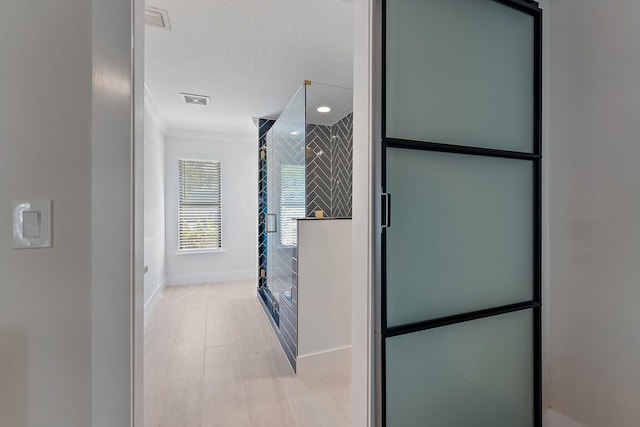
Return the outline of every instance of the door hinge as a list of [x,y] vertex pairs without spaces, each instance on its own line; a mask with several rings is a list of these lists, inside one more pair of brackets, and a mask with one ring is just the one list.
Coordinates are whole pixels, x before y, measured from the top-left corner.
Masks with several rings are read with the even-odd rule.
[[381,202],[382,202],[381,211],[381,225],[383,229],[391,227],[391,195],[388,193],[382,193]]

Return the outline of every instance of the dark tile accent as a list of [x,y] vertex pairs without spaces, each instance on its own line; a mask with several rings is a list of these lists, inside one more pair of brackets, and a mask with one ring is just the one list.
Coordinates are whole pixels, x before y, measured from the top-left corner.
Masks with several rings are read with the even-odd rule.
[[331,126],[314,125],[308,124],[306,130],[306,145],[307,149],[306,168],[307,217],[315,217],[315,211],[321,209],[327,217],[350,217],[352,213],[352,190],[353,116],[352,112]]
[[[258,266],[258,291],[260,299],[264,302],[264,306],[271,316],[270,319],[276,326],[279,324],[279,315],[277,310],[273,306],[274,297],[266,286],[267,254],[267,244],[266,225],[265,221],[267,208],[267,164],[266,157],[261,156],[261,151],[266,152],[267,134],[275,122],[272,120],[260,119],[258,126],[258,169],[259,173],[258,190],[258,207],[259,211],[258,220],[258,251],[259,255]],[[264,278],[260,275],[262,269],[265,273]]]
[[[263,308],[268,314],[269,321],[294,371],[296,370],[297,344],[297,304],[293,301],[287,301],[283,295],[274,297],[269,288],[272,284],[267,284],[267,276],[259,280],[260,289],[259,294],[259,299]],[[267,199],[267,176],[269,172],[266,158],[268,149],[264,160],[258,151],[259,185],[258,191],[259,201],[259,269],[267,270],[267,253],[268,249],[266,229]],[[288,160],[290,164],[304,164],[304,153],[300,153],[287,147],[298,143],[300,136],[297,141],[292,138],[277,148],[276,158]],[[296,248],[276,248],[275,253],[270,255],[277,258],[277,265],[286,266],[292,263],[297,253]],[[275,122],[261,119],[259,123],[258,147],[259,151],[267,146],[267,134]],[[279,283],[278,286],[285,288],[291,286],[289,283]],[[272,301],[277,300],[277,309],[273,309]],[[276,280],[289,280],[284,277]],[[297,294],[297,289],[292,294]],[[272,164],[271,167],[279,167]]]
[[264,303],[263,299],[259,297],[258,299],[263,309],[267,315],[268,320],[275,332],[279,342],[283,349],[288,360],[292,367],[295,373],[297,366],[297,349],[294,351],[292,351],[292,347],[290,343],[287,343],[285,336],[287,334],[282,334],[279,327],[272,316],[270,311],[266,304]]
[[331,168],[332,172],[331,180],[332,208],[331,216],[336,217],[352,217],[352,191],[353,169],[353,114],[351,113],[332,126],[332,164]]
[[266,147],[267,141],[267,134],[275,122],[272,120],[260,119],[258,131],[258,168],[259,174],[258,197],[258,207],[259,211],[258,220],[258,248],[259,258],[258,266],[259,288],[264,288],[266,285],[266,277],[262,278],[260,275],[260,269],[266,272],[267,264],[267,251],[266,228],[265,222],[267,210],[267,164],[266,155],[264,159],[260,156],[260,151]]
[[[297,331],[295,327],[283,316],[283,320],[281,324],[281,330],[286,340],[288,340],[292,350],[295,349],[297,350]],[[295,351],[293,355],[297,355],[297,351]]]
[[331,130],[330,126],[313,125],[309,124],[306,128],[306,186],[307,216],[315,216],[315,210],[323,210],[326,216],[331,216],[331,156],[332,158]]
[[283,336],[285,354],[286,354],[288,359],[290,357],[294,359],[297,358],[296,353],[297,355],[297,350],[293,343],[286,333],[284,333]]

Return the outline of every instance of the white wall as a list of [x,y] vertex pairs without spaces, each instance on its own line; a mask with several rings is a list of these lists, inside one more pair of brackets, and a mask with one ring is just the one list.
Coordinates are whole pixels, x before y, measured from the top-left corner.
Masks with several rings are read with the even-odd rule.
[[[257,158],[257,129],[256,136],[241,137],[182,131],[170,131],[166,139],[165,163],[166,239],[166,272],[168,285],[192,284],[228,280],[252,279],[257,277],[257,201],[258,181]],[[178,203],[178,162],[179,158],[185,158],[221,161],[222,175],[222,226],[223,252],[205,253],[178,253],[177,229]]]
[[[0,16],[0,85],[3,94],[0,98],[0,127],[3,135],[0,144],[0,412],[3,425],[39,427],[55,426],[86,427],[91,423],[91,73],[91,3],[78,0],[63,0],[54,3],[26,0],[5,5]],[[54,200],[53,226],[54,244],[53,249],[12,250],[12,201],[33,199]]]
[[[6,4],[0,17],[0,50],[3,56],[0,65],[0,125],[3,135],[0,145],[0,414],[2,427],[73,427],[126,426],[130,417],[131,263],[130,241],[131,193],[131,98],[130,81],[131,59],[130,2],[109,0],[47,2],[25,0]],[[53,200],[54,248],[18,251],[11,249],[11,201],[33,199]],[[103,206],[108,207],[111,218],[107,225],[104,215],[92,215]],[[115,103],[117,113],[109,115],[99,107]],[[104,167],[96,172],[94,159],[99,156]],[[104,21],[104,27],[94,25],[94,14]],[[122,204],[112,202],[122,193]],[[95,310],[96,299],[100,300],[101,310]],[[104,267],[95,267],[98,256]]]
[[549,209],[550,227],[550,306],[549,372],[547,387],[547,401],[553,409],[589,427],[626,427],[640,425],[640,309],[640,192],[640,52],[638,48],[640,3],[635,0],[608,2],[597,0],[552,0],[551,5],[550,32],[550,181]]
[[313,372],[313,368],[318,366],[318,361],[324,368],[335,367],[338,362],[343,366],[351,366],[351,333],[352,311],[351,301],[352,293],[352,219],[311,219],[298,221],[298,368],[297,372],[303,375],[305,370]]
[[161,290],[165,282],[165,172],[165,138],[166,128],[157,113],[150,98],[145,97],[144,150],[144,262],[148,269],[144,277],[144,291],[145,313],[149,312],[153,305],[156,296]]
[[[91,337],[91,427],[129,426],[133,417],[140,421],[142,358],[141,346],[143,306],[143,139],[143,31],[143,1],[133,0],[136,13],[135,53],[132,65],[132,0],[92,0],[93,83],[91,152],[90,175],[85,178],[91,181],[92,192],[91,233],[91,306],[84,308],[92,314]],[[132,367],[132,354],[136,347],[136,366]],[[132,397],[132,387],[135,382],[137,394]],[[137,140],[136,146],[132,148],[132,134]],[[134,79],[137,83],[134,94],[132,87]],[[132,406],[132,398],[136,399],[137,406]],[[133,170],[135,164],[135,181]]]
[[[133,371],[129,379],[132,406],[131,411],[132,427],[139,427],[143,425],[144,419],[144,390],[143,386],[144,338],[144,164],[144,62],[145,41],[144,0],[131,0],[129,5],[133,11],[133,47],[132,52],[122,46],[122,54],[129,53],[132,61],[133,75],[133,101],[131,122],[133,126],[132,132],[133,138],[133,171],[132,175],[133,183],[133,236],[132,252],[133,256],[133,265],[131,269],[133,274],[133,282],[129,287],[130,294],[133,285],[133,299],[130,303],[131,313],[131,332],[129,338],[133,345],[132,352],[129,356]],[[108,412],[113,407],[107,406],[104,423],[113,423]],[[98,9],[98,17],[102,12]],[[118,120],[124,120],[123,116]]]
[[370,426],[374,420],[373,413],[375,408],[373,403],[374,379],[373,323],[374,303],[373,280],[373,240],[375,232],[373,226],[374,217],[373,210],[374,202],[373,193],[374,183],[373,176],[374,146],[374,106],[376,101],[374,87],[379,87],[374,80],[374,64],[379,58],[373,55],[376,50],[375,35],[380,33],[375,25],[375,6],[380,0],[354,0],[355,37],[354,48],[354,111],[353,184],[352,249],[353,253],[352,312],[352,422],[353,426]]

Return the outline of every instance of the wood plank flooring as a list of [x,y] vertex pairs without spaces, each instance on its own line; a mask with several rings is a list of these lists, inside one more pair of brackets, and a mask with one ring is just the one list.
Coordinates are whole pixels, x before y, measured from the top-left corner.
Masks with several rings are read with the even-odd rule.
[[145,427],[237,427],[254,426],[277,427],[283,426],[336,427],[351,425],[350,371],[348,367],[310,377],[300,378],[294,375],[257,299],[255,281],[237,281],[194,286],[168,287],[160,297],[145,323],[144,385],[145,389]]

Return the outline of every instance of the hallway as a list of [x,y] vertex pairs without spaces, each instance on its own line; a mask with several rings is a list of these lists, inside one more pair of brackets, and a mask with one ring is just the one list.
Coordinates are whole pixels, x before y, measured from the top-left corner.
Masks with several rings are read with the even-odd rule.
[[351,420],[350,371],[348,367],[309,378],[299,378],[294,375],[257,299],[255,281],[238,281],[182,287],[167,287],[148,317],[145,327],[144,384],[145,390],[145,427],[274,426],[350,426]]

